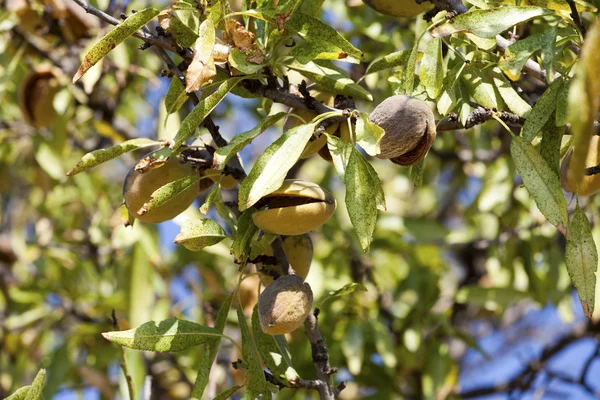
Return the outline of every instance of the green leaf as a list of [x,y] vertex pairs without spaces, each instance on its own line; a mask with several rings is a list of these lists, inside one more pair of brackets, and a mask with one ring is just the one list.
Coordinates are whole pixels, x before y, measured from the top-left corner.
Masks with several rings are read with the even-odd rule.
[[197,346],[205,344],[210,344],[222,337],[222,335],[217,329],[200,325],[190,321],[182,320],[175,318],[170,318],[160,322],[150,321],[145,323],[136,328],[123,331],[115,331],[102,333],[104,338],[118,345],[133,349],[158,352],[176,352],[185,350]]
[[381,185],[376,173],[371,166],[356,149],[353,149],[348,161],[345,175],[346,191],[345,201],[351,221],[359,238],[362,247],[365,252],[368,250],[373,237],[377,215],[377,211],[383,192]]
[[[328,25],[315,18],[299,12],[295,12],[286,24],[286,29],[293,31],[306,40],[313,43],[319,48],[322,42],[328,48],[334,46],[338,48],[340,53],[345,53],[345,55],[341,54],[339,58],[343,59],[349,56],[359,61],[363,57],[363,53],[349,42],[344,36]],[[272,10],[265,10],[263,14],[274,17]]]
[[117,25],[106,35],[91,48],[85,56],[81,65],[73,78],[73,83],[75,83],[94,65],[119,44],[132,35],[152,19],[159,14],[159,10],[152,8],[147,8],[131,15]]
[[520,300],[528,299],[531,295],[527,292],[508,287],[491,287],[467,286],[460,289],[456,296],[456,302],[463,304],[470,304],[478,306],[483,306],[489,309],[505,308]]
[[557,127],[555,124],[555,120],[554,116],[551,116],[546,123],[542,130],[542,139],[540,145],[540,153],[552,169],[559,175],[560,167],[560,149],[564,130],[564,127]]
[[162,206],[177,196],[196,184],[200,179],[200,175],[194,175],[181,178],[167,184],[159,188],[152,193],[149,201],[145,203],[141,209],[137,211],[142,215],[154,209]]
[[569,80],[564,83],[560,92],[557,97],[556,114],[556,126],[565,126],[568,121],[568,113],[569,93],[571,85],[572,80]]
[[327,138],[327,143],[328,149],[332,157],[332,160],[337,173],[341,181],[345,181],[345,173],[349,159],[354,147],[352,144],[334,136],[328,135]]
[[322,41],[313,42],[312,40],[307,40],[293,48],[289,55],[291,56],[301,64],[305,64],[314,60],[335,60],[357,64],[361,62],[358,58],[353,57],[342,51],[336,46],[331,43]]
[[138,165],[144,165],[144,167],[140,168],[140,172],[144,172],[156,163],[165,161],[178,150],[181,145],[195,132],[198,127],[204,120],[233,88],[242,80],[247,77],[236,77],[225,80],[221,83],[216,91],[201,101],[194,108],[186,117],[182,122],[180,129],[175,136],[171,145],[155,152],[150,156],[139,162]]
[[387,69],[406,65],[410,56],[412,52],[412,48],[411,50],[404,50],[389,54],[376,59],[366,68],[365,75],[372,73],[378,72]]
[[258,256],[265,253],[268,249],[272,248],[271,247],[271,243],[279,236],[277,234],[269,233],[265,233],[259,240],[251,242],[250,251],[250,258],[253,259]]
[[224,400],[228,399],[243,386],[234,386],[218,394],[213,400]]
[[246,54],[245,54],[235,47],[230,53],[228,57],[229,64],[235,68],[245,74],[254,74],[258,72],[264,68],[266,64],[257,64],[252,62],[248,60]]
[[[284,385],[290,387],[292,382],[297,381],[300,377],[292,365],[287,342],[284,335],[278,335],[274,336],[263,333],[258,316],[257,307],[255,305],[252,316],[252,332],[262,359],[264,363],[278,381]],[[280,348],[278,341],[285,347]]]
[[598,267],[598,252],[593,237],[590,225],[586,215],[577,204],[575,212],[569,224],[565,254],[567,270],[573,284],[577,290],[584,313],[588,318],[592,318],[595,302],[596,274]]
[[419,74],[421,82],[425,88],[430,99],[435,99],[440,95],[442,88],[444,77],[444,70],[442,54],[442,38],[434,38],[428,44],[421,61]]
[[67,174],[69,176],[75,175],[90,169],[98,165],[131,151],[146,147],[159,145],[162,143],[149,139],[143,138],[139,138],[126,141],[107,149],[99,149],[86,154],[82,158]]
[[415,71],[418,52],[418,48],[419,42],[417,41],[411,51],[404,69],[402,72],[402,79],[401,84],[395,92],[395,94],[401,94],[412,95],[414,90]]
[[498,34],[518,24],[540,16],[555,14],[551,11],[540,7],[516,7],[508,6],[506,7],[496,8],[484,10],[474,9],[466,13],[459,15],[447,22],[435,28],[431,32],[432,36],[437,37],[442,37],[450,35],[457,32],[469,32],[483,38],[493,38]]
[[528,115],[531,110],[531,106],[526,101],[521,98],[501,72],[499,68],[494,68],[493,75],[494,85],[510,111],[520,117],[524,117]]
[[242,214],[238,219],[237,226],[237,230],[235,234],[231,250],[235,258],[236,262],[241,264],[247,260],[251,251],[251,244],[253,236],[258,232],[258,228],[253,224],[252,214],[257,211],[254,209],[248,209],[242,213]]
[[412,181],[414,186],[417,187],[421,187],[423,182],[423,181],[424,159],[419,162],[411,167],[410,173],[411,181]]
[[328,302],[340,297],[352,294],[359,292],[368,292],[367,288],[363,285],[359,283],[354,282],[350,283],[335,291],[330,292],[319,301],[319,307],[321,307]]
[[165,104],[167,115],[169,115],[176,112],[184,105],[188,98],[188,94],[186,93],[184,85],[181,82],[176,76],[171,81],[169,88],[165,97]]
[[365,325],[360,321],[356,320],[352,320],[347,322],[347,327],[344,331],[344,334],[342,338],[341,345],[342,352],[346,358],[349,371],[355,376],[359,376],[361,371],[364,359],[365,336]]
[[27,400],[41,400],[43,396],[42,395],[46,374],[46,369],[40,369],[33,381],[24,399]]
[[[385,133],[384,129],[369,121],[367,113],[361,113],[356,122],[356,141],[370,156],[375,156],[381,153],[380,148],[380,141]],[[343,121],[342,123],[347,123],[347,121]]]
[[304,65],[286,64],[287,67],[298,72],[302,75],[312,80],[322,87],[336,93],[359,99],[373,101],[372,95],[366,90],[331,66],[320,65],[313,62],[310,62]]
[[28,393],[31,388],[31,385],[27,385],[18,389],[11,395],[5,398],[5,400],[24,400],[27,396]]
[[280,112],[274,115],[270,115],[263,119],[253,128],[245,132],[239,134],[232,138],[228,145],[217,149],[213,158],[213,168],[220,170],[222,170],[229,160],[272,125],[276,123],[288,114],[284,112]]
[[197,15],[199,10],[195,8],[185,9],[181,9],[175,4],[173,8],[161,11],[158,17],[159,25],[174,36],[178,44],[179,44],[183,47],[192,47],[198,38],[198,31],[199,19]]
[[541,155],[537,151],[534,146],[526,142],[520,137],[514,136],[510,146],[511,155],[515,163],[516,168],[523,180],[525,186],[533,198],[542,214],[547,218],[549,222],[556,226],[559,230],[564,231],[568,223],[566,205],[566,201],[561,188],[559,178],[555,171],[549,166]]
[[238,320],[242,337],[242,355],[244,362],[248,365],[246,388],[246,397],[253,399],[257,398],[260,399],[270,400],[272,396],[267,384],[257,349],[247,324],[245,316],[241,307],[237,307],[237,312]]
[[531,111],[527,116],[523,129],[522,137],[525,141],[530,142],[536,137],[538,133],[544,126],[548,120],[553,114],[556,109],[558,95],[561,91],[563,84],[563,78],[558,78],[546,89],[540,98],[533,107]]
[[545,46],[548,39],[545,34],[540,33],[515,42],[509,45],[500,59],[497,66],[512,80],[515,81],[519,79],[521,74],[522,69],[533,53]]
[[462,82],[476,103],[484,107],[491,109],[503,109],[503,101],[500,95],[496,92],[495,87],[490,80],[487,71],[483,71],[473,68],[461,75]]
[[[192,399],[199,399],[201,398],[208,383],[211,368],[217,355],[221,340],[217,338],[215,341],[207,345],[207,350],[203,355],[195,382],[192,391]],[[234,293],[230,293],[223,303],[216,317],[214,328],[216,331],[222,334],[226,324],[229,311],[233,298]]]
[[[200,212],[205,215],[207,214],[209,209],[216,201],[220,199],[220,187],[217,185],[212,185],[212,186],[209,192],[206,196],[204,202],[200,208]],[[207,179],[211,179],[209,178],[204,178]]]
[[198,251],[204,248],[221,242],[227,235],[219,224],[210,219],[200,219],[198,220],[188,220],[183,223],[180,233],[174,238],[174,243],[182,245],[189,250],[194,251]]
[[251,171],[241,184],[239,192],[239,207],[240,211],[245,210],[253,205],[264,196],[273,192],[281,186],[288,172],[294,165],[300,157],[315,128],[314,124],[309,123],[297,126],[287,131],[270,145],[265,150],[257,159]]

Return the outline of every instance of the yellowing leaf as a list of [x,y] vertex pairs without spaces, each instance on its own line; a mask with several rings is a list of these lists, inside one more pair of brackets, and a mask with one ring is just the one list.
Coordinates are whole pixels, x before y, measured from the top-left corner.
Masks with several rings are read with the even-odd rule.
[[77,82],[88,70],[113,49],[127,38],[133,34],[156,16],[160,11],[153,8],[146,8],[130,16],[116,26],[106,35],[95,44],[84,57],[83,61],[77,72],[73,78],[73,83]]
[[199,35],[194,47],[194,57],[187,70],[186,77],[186,92],[193,92],[197,90],[206,83],[210,83],[216,75],[216,68],[212,54],[215,41],[215,29],[211,19],[206,19],[200,26]]

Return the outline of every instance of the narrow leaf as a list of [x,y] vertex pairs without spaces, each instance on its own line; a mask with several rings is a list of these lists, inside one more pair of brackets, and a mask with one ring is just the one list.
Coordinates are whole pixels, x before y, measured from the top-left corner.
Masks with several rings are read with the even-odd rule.
[[215,42],[215,29],[211,19],[205,19],[200,26],[198,38],[195,43],[194,48],[194,55],[186,73],[186,93],[194,92],[206,83],[210,83],[216,75],[216,68],[212,54],[213,49]]
[[442,38],[433,38],[428,45],[422,59],[419,72],[420,80],[427,92],[429,98],[436,99],[441,92],[444,77],[444,73],[442,53]]
[[315,128],[315,124],[302,124],[286,132],[269,146],[265,150],[257,159],[251,171],[241,184],[239,192],[239,209],[242,211],[252,206],[264,196],[273,192],[280,187],[288,172],[299,159]]
[[[193,399],[199,399],[201,398],[208,383],[211,368],[217,355],[221,340],[217,338],[215,341],[207,345],[206,357],[201,358],[201,362],[191,395]],[[222,334],[226,324],[229,311],[233,298],[233,292],[227,296],[220,309],[215,320],[214,329],[218,332]],[[237,390],[236,388],[231,394]]]
[[176,352],[188,349],[203,344],[209,344],[218,339],[223,335],[216,329],[200,325],[190,321],[182,320],[175,318],[170,318],[160,322],[150,321],[145,323],[136,328],[123,331],[117,331],[102,333],[103,337],[116,344],[133,349],[160,352]]
[[560,168],[560,150],[563,134],[565,127],[556,127],[554,116],[551,116],[542,130],[542,139],[540,145],[540,153],[549,165],[556,173],[558,176]]
[[359,238],[362,247],[365,252],[368,250],[373,237],[377,215],[378,202],[375,194],[382,191],[380,182],[371,166],[356,149],[353,149],[349,159],[345,174],[346,192],[345,201],[351,221]]
[[286,64],[287,67],[298,72],[302,75],[314,81],[319,85],[335,93],[341,94],[355,98],[372,101],[373,99],[371,94],[361,86],[342,74],[331,66],[320,65],[313,62],[310,62],[304,65]]
[[[361,113],[356,123],[356,141],[370,156],[375,156],[381,153],[380,146],[380,142],[385,132],[383,128],[369,121],[367,113]],[[347,123],[347,121],[343,121],[342,123]]]
[[237,263],[244,263],[248,258],[251,251],[251,242],[254,235],[258,232],[258,228],[253,224],[252,214],[256,211],[253,209],[248,209],[242,213],[242,214],[238,219],[237,228],[231,249]]
[[411,51],[409,56],[407,60],[406,66],[402,72],[402,82],[395,94],[401,94],[412,95],[414,90],[415,71],[418,52],[418,48],[419,42],[417,41]]
[[278,381],[284,385],[289,387],[300,378],[298,374],[292,365],[289,353],[279,347],[276,341],[276,337],[282,342],[287,344],[284,334],[275,336],[265,334],[262,330],[258,316],[257,307],[255,305],[252,316],[252,332],[262,359],[266,366],[273,374]]
[[233,396],[233,394],[243,387],[241,386],[234,386],[218,394],[213,400],[224,400],[228,399]]
[[233,88],[246,77],[236,77],[225,80],[221,83],[216,91],[204,99],[197,105],[193,109],[182,122],[180,129],[175,136],[170,146],[153,153],[152,155],[143,159],[136,165],[136,169],[142,173],[152,168],[155,163],[163,163],[195,132],[198,127],[204,120]]
[[141,215],[143,215],[154,209],[162,206],[177,196],[191,188],[192,186],[196,185],[200,178],[198,174],[193,176],[189,176],[170,182],[154,191],[151,195],[151,199],[143,205],[141,209],[136,211]]
[[46,373],[46,369],[40,369],[33,381],[26,395],[25,400],[40,400],[44,397],[42,395],[45,381]]
[[549,222],[556,226],[559,230],[564,231],[568,223],[566,205],[566,201],[561,188],[559,178],[555,171],[549,166],[541,155],[537,151],[533,145],[524,141],[521,137],[515,136],[511,143],[510,151],[518,172],[522,178],[525,186],[533,198],[542,214],[547,218]]
[[181,232],[174,238],[174,243],[181,245],[192,251],[198,251],[204,248],[218,243],[228,236],[227,235],[219,224],[210,219],[201,219],[197,220],[188,220],[184,222],[181,228]]
[[589,223],[586,214],[577,206],[576,210],[569,225],[566,248],[565,253],[567,270],[573,284],[577,290],[584,313],[588,318],[592,318],[595,302],[596,274],[598,267],[598,254]]
[[131,151],[146,147],[159,145],[162,143],[149,139],[143,138],[139,138],[126,141],[110,148],[95,150],[83,156],[81,160],[67,173],[68,177],[90,169],[98,165]]
[[167,115],[169,115],[176,112],[184,105],[188,98],[188,94],[186,93],[185,88],[181,82],[176,76],[171,81],[169,88],[165,97],[165,104]]
[[272,396],[269,390],[256,346],[249,329],[242,308],[238,306],[237,311],[238,320],[242,337],[242,354],[244,362],[248,365],[246,388],[246,398],[270,400]]
[[512,86],[500,71],[499,68],[494,68],[493,75],[494,85],[510,111],[521,117],[527,116],[531,110],[531,106],[526,101],[522,99]]
[[159,14],[159,10],[152,8],[146,8],[128,17],[116,26],[106,35],[91,48],[85,56],[81,65],[73,78],[73,83],[75,83],[94,65],[119,44],[122,42]]
[[216,150],[213,159],[213,168],[220,170],[222,170],[232,157],[236,155],[240,151],[254,139],[272,125],[274,124],[287,115],[284,111],[273,115],[270,115],[263,119],[253,128],[245,132],[239,134],[232,138],[229,144]]
[[27,385],[22,387],[18,389],[11,395],[5,398],[5,400],[24,400],[27,396],[28,393],[31,388],[31,385]]
[[538,7],[516,7],[509,6],[505,7],[495,8],[485,10],[477,9],[473,9],[466,13],[459,15],[447,22],[435,28],[431,32],[432,36],[437,37],[442,37],[450,35],[457,32],[469,32],[483,38],[491,38],[504,31],[518,24],[540,16],[549,15],[553,14],[553,11]]
[[574,149],[569,169],[578,183],[583,179],[585,170],[585,162],[588,152],[590,139],[593,134],[593,125],[600,110],[600,74],[600,23],[596,22],[587,34],[581,50],[581,57],[576,69],[576,74],[570,86],[568,102],[568,120],[571,124],[571,131]]
[[375,60],[368,66],[365,72],[365,75],[381,71],[387,69],[406,65],[411,54],[412,50],[403,50],[397,52],[386,55]]
[[[359,60],[363,57],[363,53],[349,42],[344,36],[328,25],[315,18],[297,11],[286,24],[286,28],[295,32],[302,37],[307,40],[317,44],[322,43],[327,43],[337,47],[342,52]],[[270,14],[266,10],[265,15]]]
[[[327,143],[328,149],[331,155],[334,166],[338,175],[342,181],[345,181],[345,173],[348,163],[350,156],[352,153],[354,148],[352,144],[334,136],[327,135]],[[347,123],[346,121],[341,123]]]
[[548,120],[553,114],[556,109],[557,101],[557,97],[561,90],[564,82],[562,78],[558,78],[545,90],[543,94],[533,107],[531,111],[527,116],[525,123],[523,127],[523,132],[522,136],[525,141],[530,142],[536,137],[538,133],[544,126]]

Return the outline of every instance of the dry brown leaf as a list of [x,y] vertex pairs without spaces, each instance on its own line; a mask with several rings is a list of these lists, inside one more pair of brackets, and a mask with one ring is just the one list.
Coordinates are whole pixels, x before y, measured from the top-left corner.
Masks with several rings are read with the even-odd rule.
[[240,23],[233,19],[228,20],[228,31],[231,36],[236,47],[242,51],[246,51],[252,48],[255,41],[255,37],[253,33],[249,31]]

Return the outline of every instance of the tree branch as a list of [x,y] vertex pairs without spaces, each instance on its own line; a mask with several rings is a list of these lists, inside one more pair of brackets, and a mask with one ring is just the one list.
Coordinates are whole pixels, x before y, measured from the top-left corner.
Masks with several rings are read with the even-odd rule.
[[314,313],[309,315],[304,322],[306,334],[311,344],[313,362],[315,366],[317,374],[317,380],[311,382],[312,388],[318,390],[321,400],[334,400],[338,398],[339,392],[345,388],[345,383],[335,388],[330,387],[330,377],[337,372],[337,368],[332,368],[329,363],[329,357],[327,348],[318,328],[318,321],[319,309],[317,308]]

